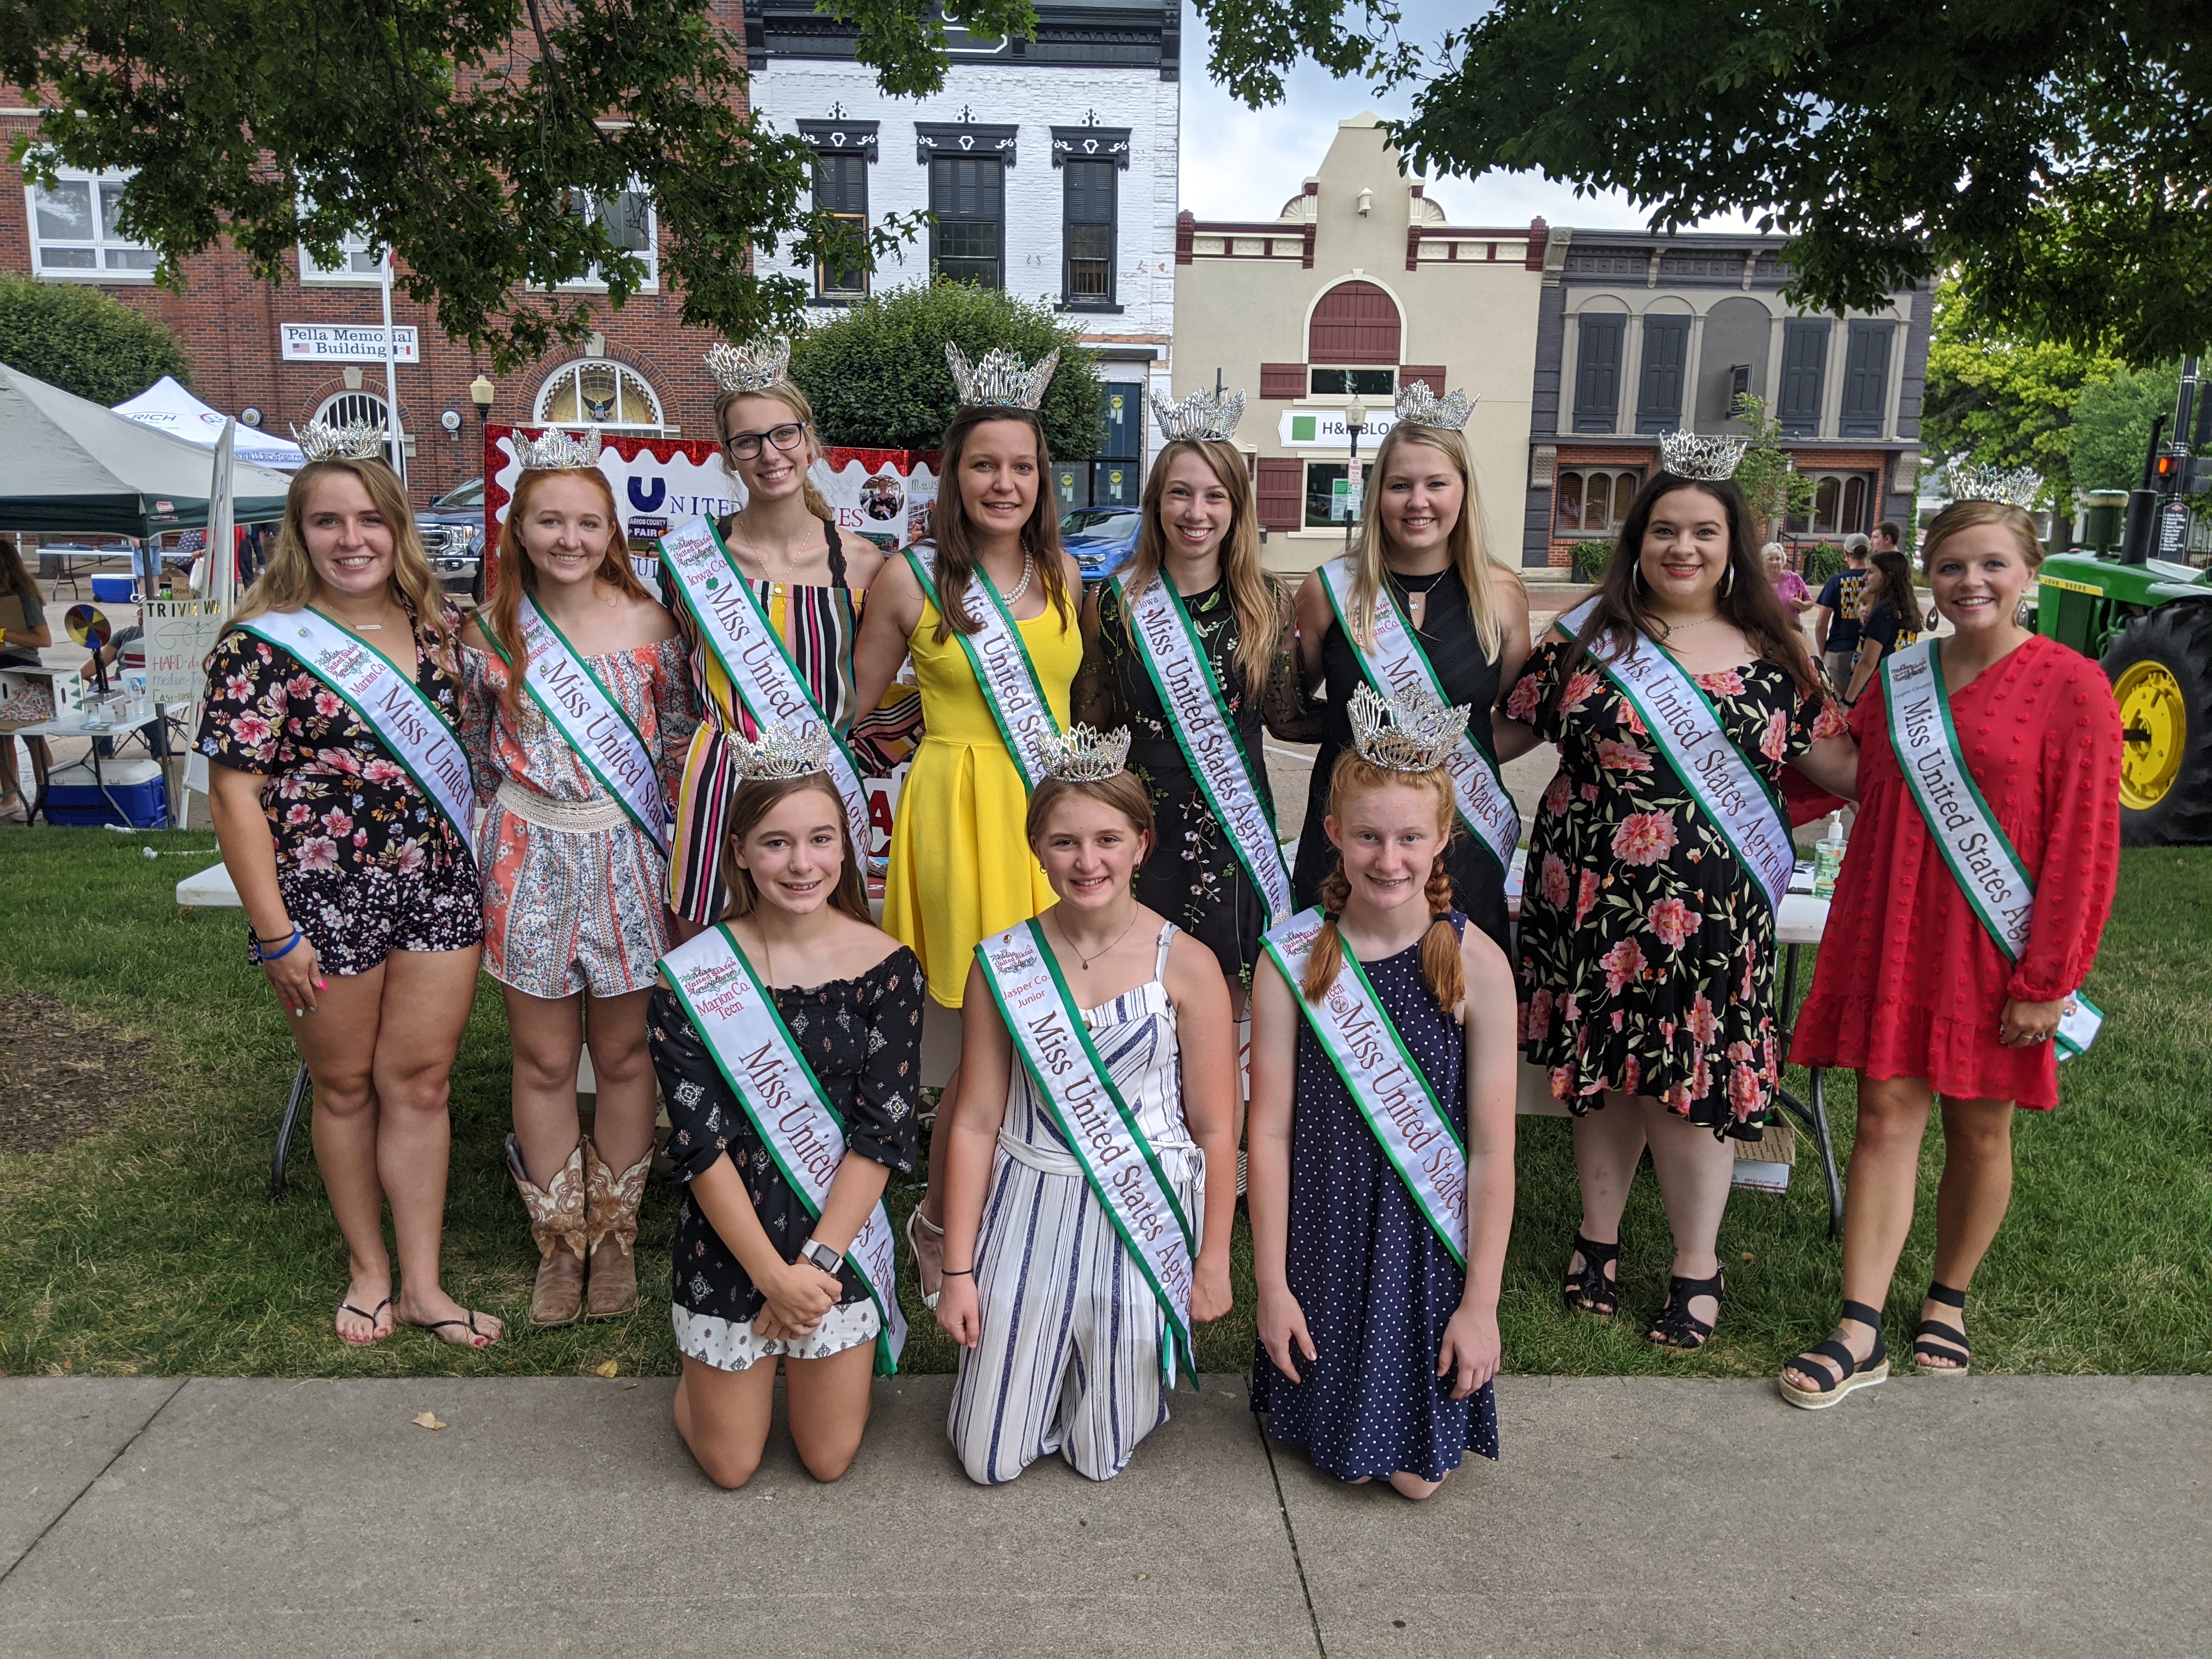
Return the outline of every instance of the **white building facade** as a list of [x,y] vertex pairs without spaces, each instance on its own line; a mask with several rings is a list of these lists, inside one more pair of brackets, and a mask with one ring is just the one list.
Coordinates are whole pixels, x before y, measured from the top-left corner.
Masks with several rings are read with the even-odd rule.
[[866,225],[891,214],[934,213],[935,224],[870,273],[786,263],[769,265],[808,279],[818,307],[846,307],[870,290],[928,280],[933,270],[983,283],[1066,314],[1100,356],[1108,390],[1108,441],[1099,458],[1057,466],[1054,479],[1066,507],[1134,506],[1148,452],[1158,446],[1145,406],[1147,390],[1169,388],[1173,330],[1179,163],[1179,9],[1157,0],[1091,0],[1082,4],[1039,3],[1035,41],[975,37],[949,28],[953,62],[941,92],[915,100],[886,98],[852,54],[853,30],[814,12],[812,0],[746,0],[746,45],[754,106],[775,128],[808,138],[818,155],[817,205]]

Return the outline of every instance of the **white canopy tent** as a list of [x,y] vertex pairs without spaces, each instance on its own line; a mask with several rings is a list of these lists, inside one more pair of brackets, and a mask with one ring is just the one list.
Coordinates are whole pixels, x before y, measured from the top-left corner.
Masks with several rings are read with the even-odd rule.
[[[220,440],[226,416],[200,400],[171,376],[164,376],[146,392],[114,407],[114,413],[211,450]],[[304,452],[292,441],[240,425],[235,433],[235,459],[242,463],[287,472],[294,471],[305,463]]]

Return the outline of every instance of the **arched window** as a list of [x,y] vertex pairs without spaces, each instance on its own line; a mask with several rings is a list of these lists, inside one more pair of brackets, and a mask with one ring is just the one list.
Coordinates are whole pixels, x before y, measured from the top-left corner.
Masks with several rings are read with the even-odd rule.
[[1387,292],[1374,283],[1357,280],[1340,283],[1320,298],[1310,319],[1308,362],[1316,365],[1397,365],[1401,357],[1401,324],[1397,305]]
[[1559,471],[1554,481],[1555,535],[1564,538],[1592,538],[1614,533],[1625,520],[1643,480],[1640,470],[1607,471]]
[[660,435],[665,425],[660,401],[649,384],[636,372],[605,358],[589,358],[564,365],[549,376],[541,387],[535,406],[534,419],[538,424],[567,427],[589,427],[641,435]]
[[[313,419],[337,427],[364,424],[384,429],[387,427],[386,404],[382,396],[366,391],[341,392],[325,399],[315,412]],[[401,432],[405,435],[404,410]]]

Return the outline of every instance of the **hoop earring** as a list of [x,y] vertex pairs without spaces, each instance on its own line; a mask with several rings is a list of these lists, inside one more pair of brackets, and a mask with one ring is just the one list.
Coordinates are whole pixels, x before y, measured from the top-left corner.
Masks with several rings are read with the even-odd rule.
[[1717,592],[1719,597],[1727,598],[1732,591],[1735,566],[1731,561],[1725,569],[1723,575],[1717,588]]
[[1640,557],[1632,562],[1632,590],[1641,594],[1646,586],[1645,579],[1642,575]]

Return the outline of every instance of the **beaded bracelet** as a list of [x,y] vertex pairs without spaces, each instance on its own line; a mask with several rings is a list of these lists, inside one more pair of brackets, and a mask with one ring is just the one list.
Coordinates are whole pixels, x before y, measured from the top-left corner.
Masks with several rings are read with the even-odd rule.
[[261,965],[280,959],[295,949],[304,936],[296,925],[282,948],[272,951],[267,950],[258,935],[251,936],[248,953],[249,963]]

